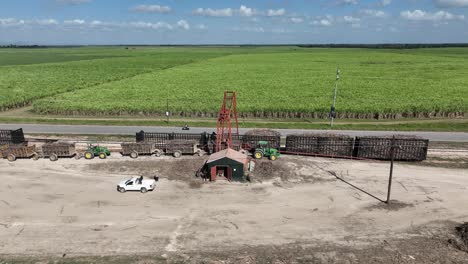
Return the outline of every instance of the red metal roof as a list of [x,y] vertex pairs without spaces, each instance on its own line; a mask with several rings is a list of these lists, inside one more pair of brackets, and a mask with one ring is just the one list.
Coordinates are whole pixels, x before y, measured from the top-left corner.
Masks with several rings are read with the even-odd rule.
[[248,163],[249,160],[247,155],[244,154],[229,148],[218,152],[211,155],[210,156],[207,162],[208,163],[210,163],[223,158],[228,158],[244,164]]

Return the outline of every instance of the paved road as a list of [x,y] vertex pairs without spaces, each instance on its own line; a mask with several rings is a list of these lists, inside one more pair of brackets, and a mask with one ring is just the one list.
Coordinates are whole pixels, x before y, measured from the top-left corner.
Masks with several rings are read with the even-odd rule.
[[[51,134],[65,134],[69,135],[74,134],[84,135],[88,134],[93,135],[133,135],[137,132],[142,130],[148,132],[157,132],[168,133],[172,132],[183,133],[201,133],[205,131],[210,133],[216,130],[213,128],[193,128],[189,131],[182,131],[180,127],[164,127],[142,126],[110,126],[88,125],[50,125],[28,124],[0,124],[0,129],[13,129],[22,128],[26,134],[30,133]],[[398,134],[399,135],[406,135],[417,136],[428,139],[432,141],[443,141],[464,142],[468,142],[468,133],[460,132],[406,132],[384,131],[353,131],[340,130],[331,132],[353,136],[381,136]],[[291,134],[314,133],[323,133],[328,131],[320,130],[294,129],[275,129],[278,131],[284,136]],[[241,134],[251,129],[240,129]]]

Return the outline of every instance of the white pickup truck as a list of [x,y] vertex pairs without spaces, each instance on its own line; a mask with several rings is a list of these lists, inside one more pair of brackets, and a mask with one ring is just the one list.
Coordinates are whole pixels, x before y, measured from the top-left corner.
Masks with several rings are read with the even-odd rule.
[[142,193],[146,193],[147,191],[151,191],[155,188],[156,184],[156,182],[157,176],[153,179],[146,179],[141,176],[139,177],[132,177],[132,178],[121,181],[117,186],[117,191],[123,193],[127,191],[139,191]]

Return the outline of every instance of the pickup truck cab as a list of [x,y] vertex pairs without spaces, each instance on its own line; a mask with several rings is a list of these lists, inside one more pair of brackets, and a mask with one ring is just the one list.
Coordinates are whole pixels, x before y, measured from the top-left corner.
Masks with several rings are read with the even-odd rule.
[[134,177],[121,181],[117,186],[117,191],[123,193],[127,191],[140,191],[141,193],[145,193],[148,191],[153,191],[156,185],[156,179],[146,179],[141,176],[139,177]]

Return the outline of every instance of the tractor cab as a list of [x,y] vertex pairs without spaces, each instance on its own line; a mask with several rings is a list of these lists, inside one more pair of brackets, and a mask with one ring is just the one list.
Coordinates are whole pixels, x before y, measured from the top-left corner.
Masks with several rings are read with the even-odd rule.
[[280,155],[279,151],[277,149],[273,148],[271,148],[268,141],[260,141],[259,140],[258,145],[255,149],[254,153],[254,157],[257,159],[261,159],[264,157],[266,157],[273,161],[275,161]]

